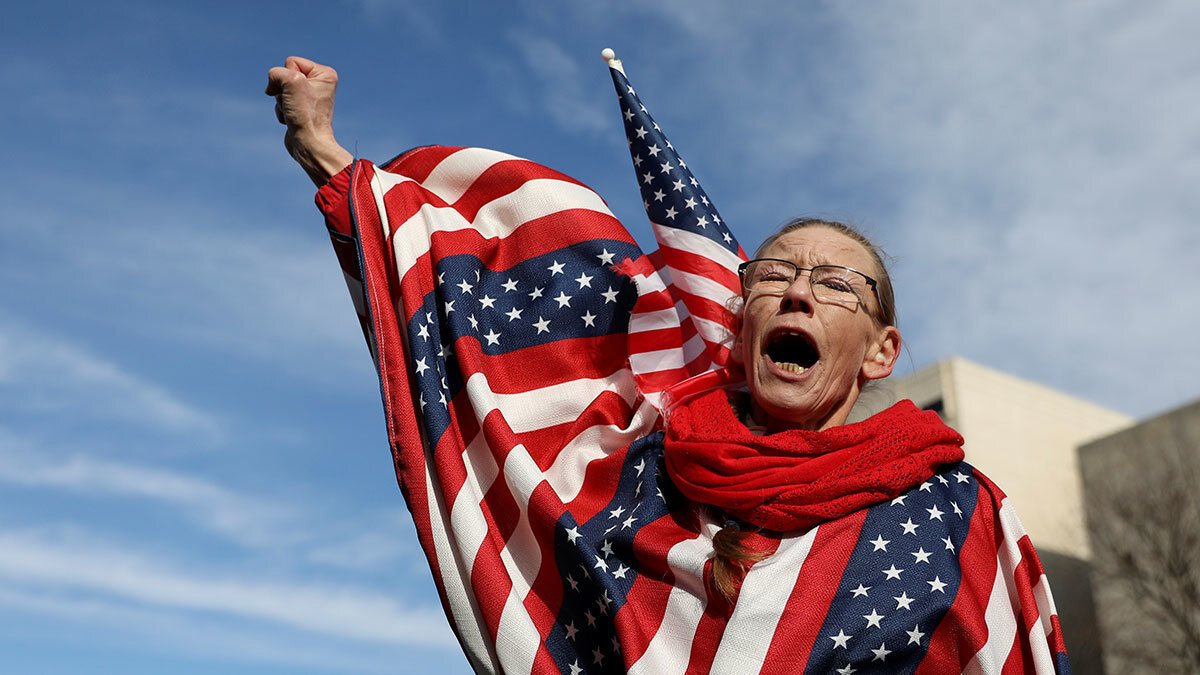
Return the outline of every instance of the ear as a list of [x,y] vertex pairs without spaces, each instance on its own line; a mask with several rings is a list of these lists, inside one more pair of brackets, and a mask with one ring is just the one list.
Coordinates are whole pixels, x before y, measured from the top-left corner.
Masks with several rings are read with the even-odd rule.
[[901,343],[901,337],[898,329],[893,326],[887,326],[878,330],[876,334],[876,340],[872,343],[864,356],[861,372],[862,377],[867,380],[883,379],[891,374],[899,354]]

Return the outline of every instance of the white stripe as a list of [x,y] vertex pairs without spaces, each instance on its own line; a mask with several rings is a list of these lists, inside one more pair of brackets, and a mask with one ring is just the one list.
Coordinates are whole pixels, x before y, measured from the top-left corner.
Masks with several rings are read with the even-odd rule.
[[630,353],[629,358],[630,367],[635,373],[642,374],[654,373],[659,371],[683,368],[688,362],[681,347],[648,352]]
[[543,480],[542,473],[524,446],[519,444],[509,452],[505,461],[504,472],[507,488],[521,511],[515,531],[498,554],[512,584],[498,623],[496,645],[505,673],[530,673],[541,641],[539,633],[523,603],[541,564],[541,552],[529,523],[528,510],[530,495]]
[[614,425],[596,425],[584,430],[564,446],[544,475],[554,492],[562,502],[567,503],[574,499],[582,488],[588,465],[591,461],[605,457],[647,434],[651,431],[658,417],[658,412],[648,401],[644,401],[634,413],[627,427],[622,429]]
[[574,422],[601,393],[611,390],[631,405],[639,393],[630,370],[623,368],[604,378],[594,379],[579,379],[515,394],[496,393],[491,390],[486,376],[482,372],[471,375],[466,384],[469,398],[481,424],[488,413],[494,410],[500,411],[509,427],[515,432],[520,433],[537,430],[569,422]]
[[[410,269],[416,260],[428,252],[432,233],[474,229],[484,238],[505,238],[524,223],[565,210],[588,210],[611,216],[602,199],[589,189],[576,184],[554,179],[534,179],[526,182],[516,190],[489,202],[478,211],[474,220],[469,221],[458,211],[450,207],[423,206],[405,222],[395,226],[396,233],[392,241],[396,268],[403,271]],[[372,184],[385,238],[389,236],[393,225],[388,221],[383,204],[384,187],[386,172],[377,171]],[[409,180],[393,176],[385,182],[395,185]]]
[[683,230],[665,226],[655,223],[654,232],[661,247],[678,249],[702,256],[722,265],[734,273],[742,261],[738,256],[709,238]]
[[1056,614],[1050,594],[1047,577],[1043,574],[1033,589],[1033,593],[1038,609],[1038,621],[1030,628],[1029,639],[1036,673],[1055,673],[1055,668],[1054,658],[1047,638],[1053,630],[1051,616]]
[[692,642],[706,604],[706,593],[703,581],[704,564],[713,554],[712,537],[718,527],[710,522],[701,536],[675,544],[667,554],[667,561],[676,581],[669,595],[662,621],[650,642],[645,653],[629,669],[630,675],[666,675],[685,672],[688,666]]
[[1014,584],[1015,570],[1021,559],[1021,554],[1017,542],[1025,532],[1009,500],[1005,497],[998,512],[998,520],[1003,535],[997,555],[997,572],[984,614],[988,635],[987,640],[962,672],[972,675],[999,674],[1013,646],[1018,633],[1017,621],[1019,598]]
[[679,328],[682,319],[680,311],[681,302],[675,307],[650,312],[636,313],[632,314],[628,333],[637,333],[669,328]]
[[710,671],[720,673],[760,673],[769,648],[772,643],[783,612],[817,533],[815,527],[802,536],[783,539],[776,553],[753,566],[745,578],[733,613],[728,621]]
[[480,148],[466,148],[445,157],[420,184],[451,205],[457,202],[482,173],[498,162],[521,158],[497,151]]
[[731,349],[734,336],[732,332],[728,327],[717,322],[711,321],[694,315],[692,319],[698,331],[698,334],[702,336],[706,342],[720,344]]
[[[740,295],[736,290],[732,290],[719,282],[710,278],[673,268],[672,273],[673,284],[686,292],[709,300],[727,308],[727,303],[734,297]],[[732,279],[737,280],[736,275],[732,275]]]
[[[433,465],[432,449],[425,446],[425,477],[428,512],[434,549],[448,606],[463,647],[476,672],[500,673],[500,665],[488,630],[469,582],[473,562],[478,546],[463,548],[450,540],[452,534],[443,519],[446,509],[440,480],[430,472]],[[460,514],[459,520],[470,520],[469,514]],[[469,499],[460,502],[469,503]]]

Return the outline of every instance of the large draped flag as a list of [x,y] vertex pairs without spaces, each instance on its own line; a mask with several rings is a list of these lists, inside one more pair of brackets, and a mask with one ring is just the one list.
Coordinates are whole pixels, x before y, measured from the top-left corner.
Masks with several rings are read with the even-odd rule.
[[661,470],[661,408],[682,385],[738,381],[723,365],[728,360],[730,311],[738,289],[735,265],[745,256],[692,175],[640,103],[616,61],[608,54],[645,203],[661,249],[645,256],[597,194],[574,179],[536,163],[487,149],[429,146],[410,151],[379,167],[361,159],[317,194],[377,368],[397,477],[451,624],[473,667],[480,672],[532,673],[839,672],[1014,672],[1066,668],[1046,579],[1002,494],[965,465],[950,468],[909,496],[801,533],[759,536],[758,546],[771,556],[751,568],[735,606],[711,591],[712,515],[677,494]]

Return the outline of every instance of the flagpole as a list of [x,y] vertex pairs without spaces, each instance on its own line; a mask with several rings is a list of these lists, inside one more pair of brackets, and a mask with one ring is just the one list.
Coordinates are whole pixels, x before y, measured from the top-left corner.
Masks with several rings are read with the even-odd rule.
[[625,74],[622,63],[616,56],[614,50],[610,48],[604,48],[601,53],[601,57],[609,66],[609,67],[619,71],[624,75]]

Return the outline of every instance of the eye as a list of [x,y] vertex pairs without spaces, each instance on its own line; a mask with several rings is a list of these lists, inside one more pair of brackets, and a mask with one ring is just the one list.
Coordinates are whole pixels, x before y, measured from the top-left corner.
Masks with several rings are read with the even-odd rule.
[[793,275],[793,269],[788,266],[776,263],[760,263],[753,268],[752,276],[752,280],[757,283],[762,282],[778,282],[782,281],[787,282],[791,280]]
[[834,291],[846,293],[853,293],[853,288],[849,281],[841,278],[833,277],[817,280],[813,282]]

